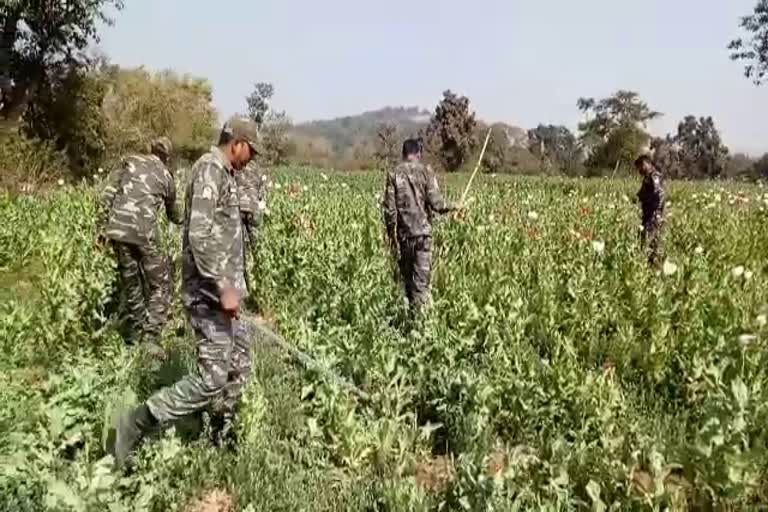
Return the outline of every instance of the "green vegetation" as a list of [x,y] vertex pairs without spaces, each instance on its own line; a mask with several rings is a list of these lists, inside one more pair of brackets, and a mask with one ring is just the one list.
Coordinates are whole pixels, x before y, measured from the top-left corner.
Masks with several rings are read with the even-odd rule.
[[[125,348],[119,336],[112,258],[93,246],[93,189],[64,187],[44,197],[0,196],[0,280],[16,288],[0,298],[0,510],[108,510],[190,511],[211,501],[240,510],[431,510],[563,510],[744,509],[765,507],[766,372],[765,341],[768,268],[764,263],[766,195],[761,187],[671,183],[665,269],[649,272],[636,240],[637,210],[628,200],[638,185],[633,181],[485,177],[477,180],[471,211],[463,223],[442,222],[436,228],[435,308],[426,320],[410,319],[391,279],[378,208],[380,176],[281,170],[273,176],[268,220],[250,270],[263,314],[285,338],[364,390],[372,398],[364,403],[315,374],[301,371],[267,346],[256,346],[256,368],[240,417],[238,450],[215,449],[192,425],[181,425],[142,450],[135,473],[113,474],[102,450],[106,426],[116,411],[179,375],[193,361],[191,341],[178,303],[163,342],[176,355],[160,369],[144,359],[141,350]],[[465,178],[453,175],[444,186],[449,196],[457,196]],[[178,258],[179,232],[169,226],[166,242]]]

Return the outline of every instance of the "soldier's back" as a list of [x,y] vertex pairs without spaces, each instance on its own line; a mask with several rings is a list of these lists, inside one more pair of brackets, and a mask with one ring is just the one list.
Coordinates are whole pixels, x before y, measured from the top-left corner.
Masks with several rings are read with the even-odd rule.
[[158,212],[163,205],[169,187],[173,185],[173,179],[161,160],[154,156],[132,155],[125,158],[122,163],[123,169],[120,182],[109,217],[106,233],[110,239],[120,242],[140,245],[156,242],[156,224]]
[[398,235],[402,238],[411,238],[421,236],[427,236],[431,234],[431,214],[427,204],[427,192],[429,168],[420,162],[402,162],[394,169],[394,178],[396,194],[396,202],[398,217]]

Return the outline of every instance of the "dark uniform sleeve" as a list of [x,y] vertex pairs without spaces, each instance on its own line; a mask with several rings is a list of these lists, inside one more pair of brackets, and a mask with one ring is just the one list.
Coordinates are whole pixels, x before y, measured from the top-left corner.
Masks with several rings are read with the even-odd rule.
[[391,242],[396,242],[397,220],[396,187],[394,170],[387,173],[383,203],[383,213],[384,221],[388,236]]
[[214,230],[214,221],[215,209],[221,193],[219,171],[213,164],[207,164],[193,179],[191,195],[188,234],[190,247],[198,270],[202,276],[215,282],[219,290],[235,285],[226,278],[224,270],[224,259],[220,257],[225,251],[222,247],[221,233]]
[[177,201],[176,185],[173,176],[168,173],[167,188],[166,194],[164,200],[165,204],[166,214],[170,222],[179,225],[183,223],[183,216]]
[[456,207],[450,203],[446,202],[439,190],[437,178],[434,172],[431,168],[427,167],[426,172],[427,201],[430,209],[439,214],[447,213],[456,209]]

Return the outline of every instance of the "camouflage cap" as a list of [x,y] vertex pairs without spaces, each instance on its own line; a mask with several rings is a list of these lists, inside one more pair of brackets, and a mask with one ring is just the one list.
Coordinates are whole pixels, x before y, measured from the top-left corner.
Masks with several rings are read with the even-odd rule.
[[173,147],[171,140],[165,136],[154,139],[151,144],[151,149],[152,153],[157,154],[161,154],[167,157],[172,153]]
[[254,153],[259,154],[260,152],[260,140],[257,125],[249,120],[241,118],[233,118],[226,122],[222,130],[222,135],[226,135],[231,138],[244,141],[248,143]]

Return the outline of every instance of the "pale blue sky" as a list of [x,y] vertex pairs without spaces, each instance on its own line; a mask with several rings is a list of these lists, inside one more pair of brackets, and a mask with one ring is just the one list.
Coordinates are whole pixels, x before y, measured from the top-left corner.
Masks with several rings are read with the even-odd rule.
[[729,60],[726,45],[737,34],[739,17],[750,12],[756,0],[428,0],[417,1],[320,0],[230,0],[223,3],[199,0],[127,0],[125,10],[117,14],[115,27],[104,30],[101,47],[116,64],[171,69],[206,77],[213,83],[215,103],[223,117],[245,109],[244,97],[257,81],[270,81],[276,86],[275,107],[286,109],[295,121],[354,114],[388,105],[418,105],[432,110],[446,88],[468,95],[480,118],[531,128],[541,122],[563,124],[575,128],[580,118],[576,105],[578,96],[605,96],[620,88],[636,90],[665,117],[651,127],[656,134],[672,131],[685,114],[712,115],[731,149],[756,153],[768,150],[768,85],[758,89],[742,76],[742,66]]

